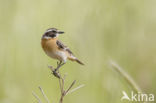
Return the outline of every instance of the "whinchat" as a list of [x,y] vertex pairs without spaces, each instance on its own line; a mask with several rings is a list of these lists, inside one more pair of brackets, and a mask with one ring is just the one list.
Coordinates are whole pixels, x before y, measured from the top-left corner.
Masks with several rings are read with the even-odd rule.
[[80,60],[76,58],[69,48],[63,44],[59,39],[58,41],[58,37],[59,35],[64,33],[64,32],[59,30],[55,28],[49,28],[51,29],[47,29],[45,33],[43,35],[41,40],[41,44],[43,49],[48,56],[54,59],[56,59],[60,61],[61,63],[63,63],[61,62],[66,63],[67,60],[75,61],[80,64],[83,65],[84,65]]

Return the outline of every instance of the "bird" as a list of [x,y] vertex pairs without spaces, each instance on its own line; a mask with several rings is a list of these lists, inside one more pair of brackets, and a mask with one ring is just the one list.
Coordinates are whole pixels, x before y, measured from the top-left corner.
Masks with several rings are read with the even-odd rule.
[[58,39],[59,35],[64,34],[64,32],[59,30],[55,28],[50,28],[46,30],[41,39],[41,44],[44,51],[48,56],[59,61],[59,62],[64,64],[68,61],[67,60],[75,61],[80,64],[83,65],[85,64],[82,62],[74,56],[73,52],[65,45]]

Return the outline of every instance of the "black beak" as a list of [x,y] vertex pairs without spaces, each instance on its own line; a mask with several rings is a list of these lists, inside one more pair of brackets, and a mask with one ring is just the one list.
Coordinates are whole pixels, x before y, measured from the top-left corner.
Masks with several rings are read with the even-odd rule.
[[63,34],[65,32],[61,31],[56,32],[59,34]]

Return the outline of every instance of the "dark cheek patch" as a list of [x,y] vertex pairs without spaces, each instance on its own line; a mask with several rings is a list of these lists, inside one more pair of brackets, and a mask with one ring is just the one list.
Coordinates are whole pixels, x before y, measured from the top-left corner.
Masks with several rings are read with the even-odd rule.
[[55,36],[56,38],[56,34],[52,32],[47,32],[45,35],[48,37],[54,38]]
[[56,34],[51,34],[50,37],[54,38],[55,36],[56,38]]

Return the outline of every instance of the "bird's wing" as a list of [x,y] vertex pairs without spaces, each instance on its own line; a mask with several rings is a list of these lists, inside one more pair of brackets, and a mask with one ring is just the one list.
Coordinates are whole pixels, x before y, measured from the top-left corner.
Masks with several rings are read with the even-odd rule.
[[59,40],[58,39],[56,43],[59,49],[62,49],[66,51],[71,55],[73,55],[72,51]]

